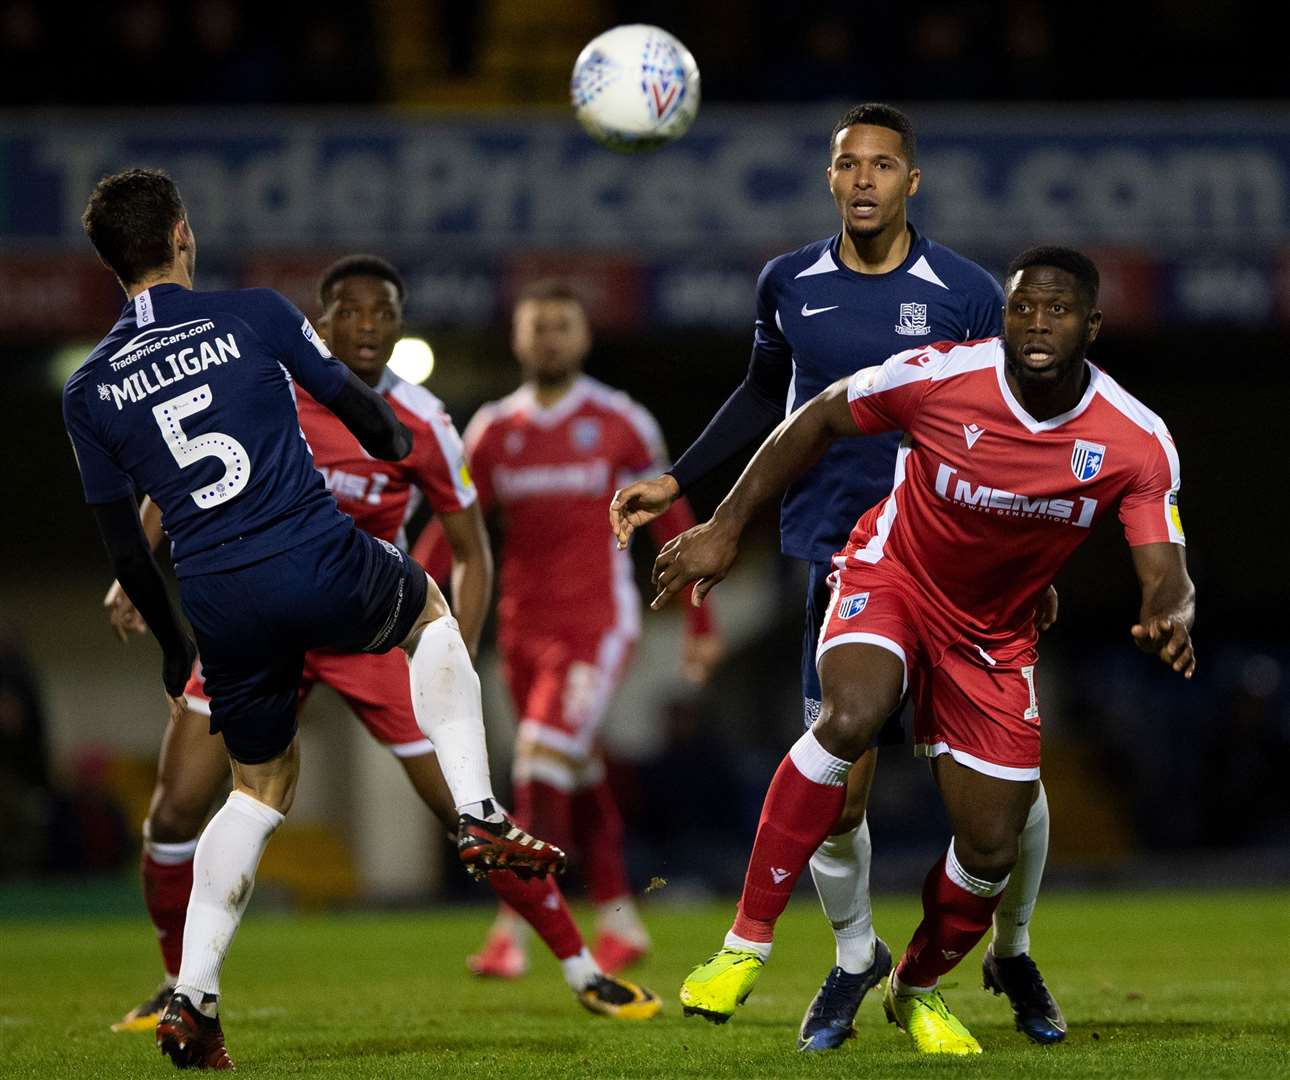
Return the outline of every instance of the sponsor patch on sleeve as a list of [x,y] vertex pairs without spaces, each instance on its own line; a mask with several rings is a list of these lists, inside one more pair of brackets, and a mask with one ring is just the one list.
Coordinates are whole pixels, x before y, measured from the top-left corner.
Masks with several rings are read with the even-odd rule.
[[1182,526],[1178,503],[1178,495],[1177,491],[1171,491],[1167,497],[1167,514],[1172,531],[1176,534],[1177,539],[1182,540],[1185,534]]
[[307,318],[302,321],[301,329],[302,335],[312,344],[322,357],[329,358],[332,356],[324,340],[320,337]]

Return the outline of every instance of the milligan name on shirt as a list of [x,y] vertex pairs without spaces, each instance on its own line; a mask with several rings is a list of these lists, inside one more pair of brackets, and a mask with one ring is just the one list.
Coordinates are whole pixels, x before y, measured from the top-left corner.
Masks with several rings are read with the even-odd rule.
[[119,383],[98,383],[98,392],[100,400],[113,402],[119,412],[126,403],[137,403],[188,376],[200,374],[209,368],[227,363],[232,358],[240,358],[241,354],[233,334],[229,333],[212,341],[201,341],[197,346],[182,349],[135,371]]

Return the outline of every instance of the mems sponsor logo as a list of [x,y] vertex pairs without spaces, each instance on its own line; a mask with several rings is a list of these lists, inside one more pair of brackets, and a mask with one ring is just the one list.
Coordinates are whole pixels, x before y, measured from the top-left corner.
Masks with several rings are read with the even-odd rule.
[[1035,497],[956,477],[958,470],[942,462],[938,468],[935,486],[938,495],[948,501],[967,509],[1007,516],[1065,522],[1078,527],[1090,528],[1098,504],[1096,499],[1080,497],[1074,499]]
[[[98,383],[99,400],[112,402],[119,412],[126,403],[137,403],[187,377],[200,374],[213,366],[220,366],[241,355],[233,333],[209,340],[204,340],[166,355],[138,368],[119,383]],[[182,335],[169,335],[164,339],[138,346],[121,364],[132,363],[165,346],[214,329],[214,323],[204,321]]]
[[539,465],[516,468],[500,466],[493,471],[493,482],[498,493],[505,501],[550,495],[584,495],[597,496],[607,493],[609,486],[609,465],[604,459],[590,462],[555,465]]

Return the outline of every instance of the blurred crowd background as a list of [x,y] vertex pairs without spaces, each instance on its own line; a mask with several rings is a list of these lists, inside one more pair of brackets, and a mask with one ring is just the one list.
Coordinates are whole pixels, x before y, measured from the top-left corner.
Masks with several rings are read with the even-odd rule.
[[[755,275],[766,258],[827,235],[837,224],[823,176],[832,122],[853,101],[883,99],[908,108],[919,130],[923,187],[909,209],[915,225],[997,272],[1020,247],[1051,240],[1086,247],[1102,269],[1107,322],[1093,358],[1168,420],[1183,459],[1182,512],[1198,594],[1199,676],[1187,685],[1131,648],[1137,589],[1118,528],[1107,522],[1059,579],[1062,618],[1043,645],[1044,776],[1053,808],[1053,880],[1284,880],[1290,861],[1290,789],[1280,776],[1290,743],[1290,644],[1282,480],[1290,358],[1290,83],[1254,4],[1124,4],[1113,19],[1029,0],[912,4],[659,3],[387,0],[344,6],[128,0],[69,21],[46,4],[0,1],[0,424],[8,511],[0,549],[0,878],[129,881],[165,714],[153,642],[116,643],[99,608],[109,571],[81,496],[59,411],[60,385],[112,322],[123,298],[82,237],[77,218],[97,176],[133,163],[166,166],[181,184],[199,241],[198,286],[273,285],[313,314],[316,273],[338,254],[367,249],[392,258],[409,278],[409,328],[434,349],[428,383],[463,428],[476,407],[516,384],[507,342],[509,299],[531,277],[564,274],[585,292],[598,326],[591,373],[632,393],[658,416],[674,452],[684,448],[742,376],[751,340]],[[660,876],[677,897],[736,887],[767,778],[800,725],[801,574],[776,553],[775,521],[762,520],[737,573],[715,593],[729,656],[712,685],[696,692],[678,680],[676,616],[648,616],[639,661],[606,727],[639,885]],[[306,903],[467,893],[462,875],[442,873],[427,815],[337,702],[319,693],[306,709],[302,796],[265,862],[264,883]],[[615,158],[579,132],[567,107],[568,73],[583,43],[624,20],[662,24],[688,44],[703,70],[704,107],[691,134],[650,158]],[[908,887],[947,832],[925,771],[900,750],[885,751],[871,810],[878,886]],[[499,786],[504,789],[512,721],[490,657],[484,663]],[[735,474],[727,471],[693,493],[700,514],[711,509]]]

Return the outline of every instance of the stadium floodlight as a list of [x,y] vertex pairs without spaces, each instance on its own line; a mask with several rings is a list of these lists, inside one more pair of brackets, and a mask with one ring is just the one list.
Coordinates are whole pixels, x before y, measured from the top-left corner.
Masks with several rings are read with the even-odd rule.
[[427,341],[418,337],[404,337],[395,344],[388,366],[400,377],[414,384],[422,384],[434,371],[435,358],[434,351]]

